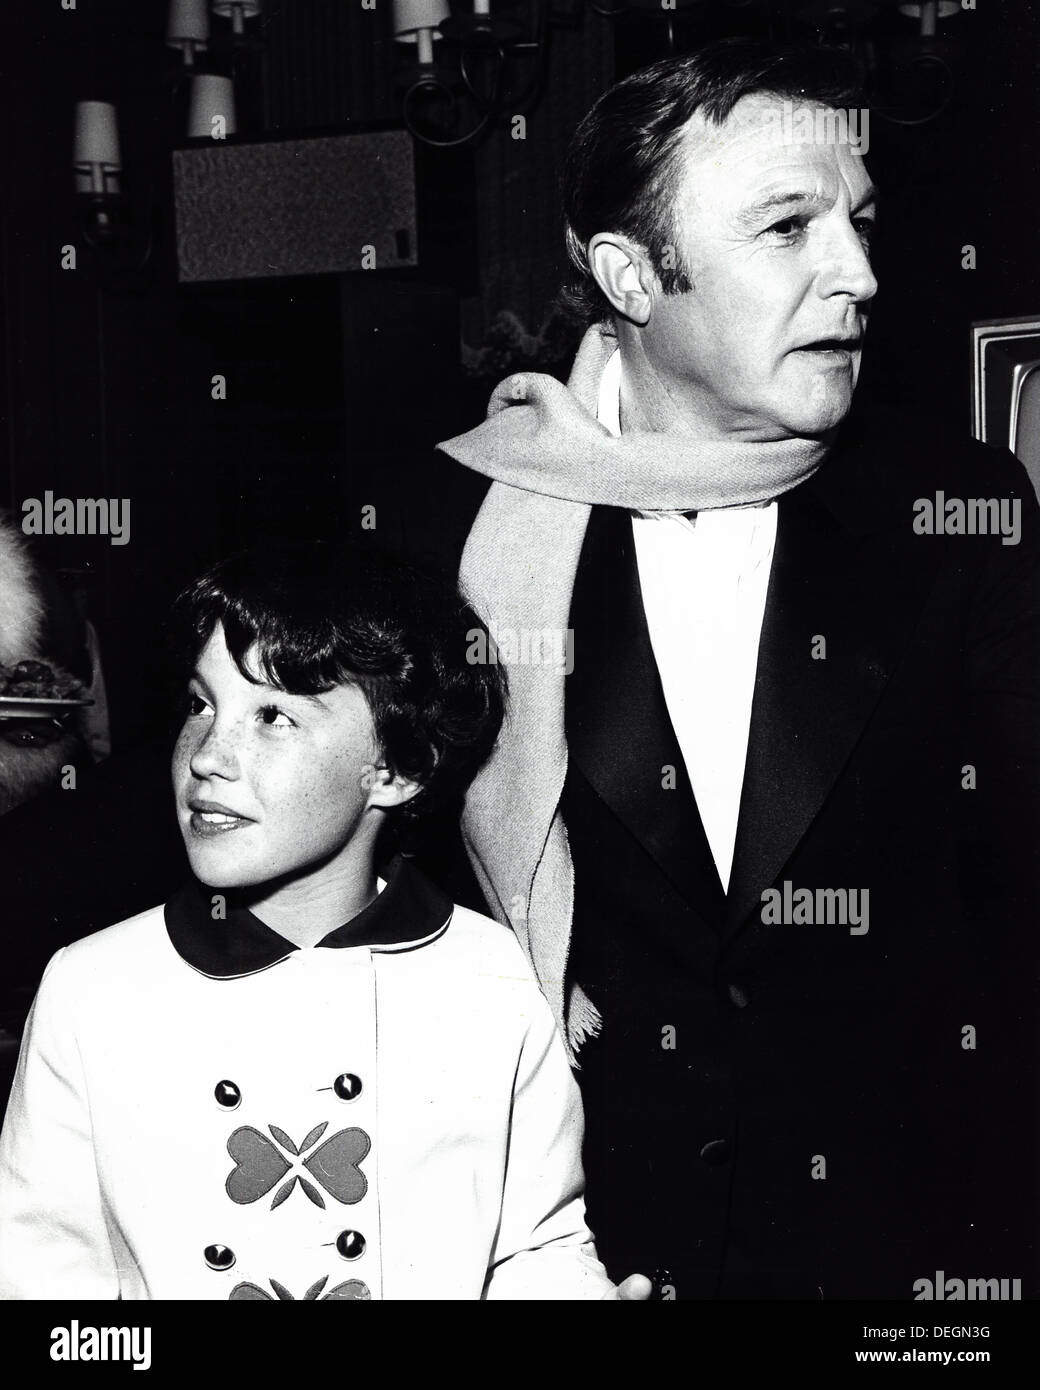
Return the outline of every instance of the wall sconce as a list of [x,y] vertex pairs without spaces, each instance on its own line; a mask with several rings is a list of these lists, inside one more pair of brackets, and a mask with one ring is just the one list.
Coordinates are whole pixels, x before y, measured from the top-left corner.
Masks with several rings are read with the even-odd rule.
[[166,39],[167,45],[181,50],[185,67],[194,67],[196,51],[207,49],[210,35],[208,0],[171,0]]
[[[416,44],[418,76],[406,90],[402,105],[402,119],[414,139],[441,149],[473,142],[491,123],[507,112],[511,117],[528,110],[540,94],[545,79],[551,0],[535,0],[533,24],[526,26],[512,15],[501,16],[498,8],[509,8],[505,0],[485,0],[472,0],[472,12],[450,14],[447,0],[393,0],[394,38],[400,43]],[[507,86],[505,79],[520,59],[535,60],[534,77],[522,92]],[[435,60],[434,42],[443,40]],[[468,128],[456,133],[468,121]]]
[[498,44],[509,44],[521,39],[523,31],[522,25],[513,19],[504,18],[498,13],[492,14],[490,0],[473,0],[472,14],[459,13],[445,20],[440,27],[444,36],[457,43],[490,42]]
[[187,134],[189,138],[205,138],[220,140],[237,132],[234,91],[232,78],[210,74],[196,74],[192,80],[189,108]]
[[[248,132],[262,98],[258,90],[258,79],[262,82],[263,40],[247,33],[247,22],[262,14],[262,0],[170,0],[166,45],[182,51],[183,63],[174,63],[169,76],[178,124],[187,130],[188,138],[222,138],[236,133],[239,126]],[[206,57],[201,60],[195,55],[205,49]],[[241,104],[236,113],[235,94]]]
[[85,236],[90,245],[114,240],[116,232],[116,211],[119,201],[119,176],[122,166],[115,107],[108,102],[84,101],[76,104],[73,161],[76,194],[88,199],[85,223]]
[[936,37],[937,20],[949,18],[960,13],[960,6],[956,0],[916,0],[912,3],[899,3],[898,8],[900,14],[920,20],[920,37],[923,39]]
[[213,13],[221,17],[231,19],[233,37],[238,38],[244,37],[245,27],[245,20],[255,18],[261,11],[261,0],[213,0],[212,7]]
[[[880,112],[892,124],[906,126],[924,125],[934,120],[946,110],[953,98],[956,87],[956,76],[951,66],[952,50],[948,43],[937,38],[938,20],[947,20],[962,13],[958,0],[908,0],[897,5],[899,14],[918,21],[918,39],[909,57],[903,57],[902,67],[895,65],[892,72],[893,89],[898,92],[901,86],[907,96],[913,95],[913,104],[923,107],[922,113],[910,117]],[[907,98],[903,97],[904,108]]]
[[148,198],[132,200],[125,197],[120,185],[122,163],[115,106],[107,102],[83,101],[76,103],[73,152],[74,186],[83,211],[83,238],[99,257],[106,274],[135,275],[149,263],[157,232],[158,208],[149,206]]
[[76,191],[98,198],[119,194],[118,175],[122,167],[115,106],[107,102],[84,101],[76,104],[73,163],[76,173]]
[[393,23],[394,37],[398,43],[417,44],[417,61],[421,67],[432,67],[434,60],[433,42],[442,38],[438,27],[451,16],[447,0],[393,0]]

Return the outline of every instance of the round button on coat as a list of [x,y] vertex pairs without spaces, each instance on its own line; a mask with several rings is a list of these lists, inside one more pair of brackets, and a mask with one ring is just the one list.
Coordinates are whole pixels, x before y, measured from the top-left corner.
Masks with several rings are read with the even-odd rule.
[[214,1244],[206,1247],[203,1253],[206,1264],[215,1271],[224,1271],[229,1269],[236,1263],[236,1256],[230,1248],[220,1244]]
[[234,1082],[225,1079],[218,1082],[214,1090],[214,1095],[217,1102],[221,1107],[229,1110],[237,1108],[241,1102],[241,1092],[239,1088]]
[[353,1230],[348,1230],[340,1233],[336,1241],[336,1248],[341,1257],[347,1260],[356,1260],[362,1256],[367,1245],[365,1239],[361,1233]]
[[359,1077],[350,1073],[343,1073],[336,1078],[333,1088],[335,1093],[340,1100],[347,1101],[352,1101],[358,1097],[362,1090],[362,1083]]

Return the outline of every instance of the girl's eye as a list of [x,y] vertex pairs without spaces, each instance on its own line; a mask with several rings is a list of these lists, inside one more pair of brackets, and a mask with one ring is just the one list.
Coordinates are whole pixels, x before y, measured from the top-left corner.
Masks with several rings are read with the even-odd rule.
[[188,712],[190,716],[196,717],[203,713],[208,707],[205,701],[195,691],[189,691],[188,696]]
[[277,706],[269,705],[263,707],[260,711],[260,716],[264,724],[270,727],[281,728],[295,727],[294,722],[281,710]]

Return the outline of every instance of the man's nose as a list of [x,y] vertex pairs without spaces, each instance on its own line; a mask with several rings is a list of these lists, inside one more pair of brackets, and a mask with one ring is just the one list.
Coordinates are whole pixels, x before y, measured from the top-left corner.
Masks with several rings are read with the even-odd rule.
[[231,731],[219,725],[217,720],[212,720],[205,734],[195,746],[189,759],[189,766],[193,776],[200,780],[216,777],[232,781],[239,776],[239,765]]
[[826,298],[836,294],[846,294],[856,303],[869,302],[877,292],[878,282],[873,272],[868,254],[860,235],[849,221],[845,226],[834,231],[826,249],[826,253],[817,275],[817,285],[820,296]]

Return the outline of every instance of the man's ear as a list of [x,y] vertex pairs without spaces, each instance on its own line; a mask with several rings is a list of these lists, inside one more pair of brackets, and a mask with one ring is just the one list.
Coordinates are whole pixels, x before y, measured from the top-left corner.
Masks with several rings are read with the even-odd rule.
[[649,319],[655,294],[660,290],[659,280],[647,254],[639,244],[621,235],[612,233],[597,233],[590,240],[587,251],[588,262],[595,280],[615,311],[639,326],[644,326]]
[[387,810],[402,805],[416,796],[421,789],[421,784],[402,775],[393,773],[385,764],[367,765],[363,771],[363,786],[368,792],[368,805]]

